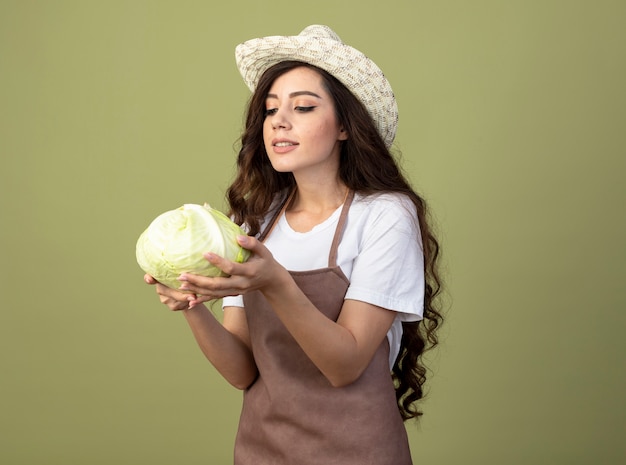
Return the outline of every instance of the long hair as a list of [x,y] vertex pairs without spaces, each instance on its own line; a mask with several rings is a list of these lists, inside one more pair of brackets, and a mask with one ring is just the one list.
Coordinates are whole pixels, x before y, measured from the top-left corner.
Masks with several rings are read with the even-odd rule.
[[300,66],[305,66],[315,70],[321,75],[325,88],[334,99],[338,122],[348,132],[348,139],[341,144],[339,177],[346,186],[364,196],[387,192],[399,193],[409,197],[415,206],[420,229],[424,259],[425,290],[423,319],[417,322],[404,322],[400,352],[392,368],[392,372],[400,414],[405,421],[423,415],[415,403],[423,397],[427,371],[423,361],[424,352],[438,344],[437,330],[444,321],[436,300],[441,288],[441,280],[438,271],[439,244],[433,232],[426,202],[412,188],[385,144],[366,109],[354,95],[332,75],[314,66],[296,61],[285,61],[271,67],[262,76],[255,91],[249,100],[237,163],[238,171],[235,179],[227,191],[227,199],[235,222],[247,225],[249,234],[255,235],[259,232],[261,223],[278,194],[290,191],[295,185],[293,174],[277,172],[271,166],[263,141],[263,126],[266,97],[275,79],[286,72]]

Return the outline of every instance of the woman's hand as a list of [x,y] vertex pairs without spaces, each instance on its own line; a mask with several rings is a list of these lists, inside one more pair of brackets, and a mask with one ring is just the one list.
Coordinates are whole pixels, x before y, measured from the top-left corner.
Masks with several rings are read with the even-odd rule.
[[252,252],[250,259],[243,264],[230,261],[209,252],[204,255],[205,259],[226,273],[229,277],[204,277],[184,272],[179,278],[182,283],[180,289],[190,293],[186,298],[190,308],[203,302],[225,297],[243,294],[255,290],[262,290],[278,286],[282,278],[288,273],[282,266],[275,261],[270,251],[256,238],[247,236],[238,236],[237,240],[240,245]]
[[175,311],[183,310],[191,308],[189,299],[195,300],[196,296],[187,292],[183,292],[166,286],[158,282],[155,278],[148,274],[144,274],[144,280],[147,284],[155,286],[156,291],[160,298],[160,302],[167,306],[170,310]]

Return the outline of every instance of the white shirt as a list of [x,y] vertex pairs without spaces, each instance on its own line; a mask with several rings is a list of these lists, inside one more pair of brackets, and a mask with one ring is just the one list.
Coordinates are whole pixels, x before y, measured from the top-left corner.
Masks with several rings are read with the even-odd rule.
[[[350,207],[344,231],[337,251],[337,263],[350,282],[345,299],[360,300],[398,313],[387,335],[390,347],[389,363],[391,369],[399,352],[402,333],[402,321],[417,321],[423,318],[424,280],[424,267],[420,233],[414,205],[407,197],[399,194],[382,194],[365,197],[356,194]],[[306,271],[327,267],[330,249],[341,210],[340,206],[331,216],[308,232],[302,233],[293,230],[282,213],[274,229],[264,243],[279,263],[290,271]],[[223,306],[243,306],[242,296],[224,298]]]

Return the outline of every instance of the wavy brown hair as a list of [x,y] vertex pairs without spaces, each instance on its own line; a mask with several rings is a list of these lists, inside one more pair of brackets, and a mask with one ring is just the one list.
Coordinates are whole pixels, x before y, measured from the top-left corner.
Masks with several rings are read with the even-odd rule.
[[339,173],[340,178],[347,187],[365,196],[388,192],[403,194],[410,198],[416,208],[421,234],[424,257],[425,291],[423,319],[417,322],[404,322],[400,352],[392,370],[399,410],[404,421],[423,415],[415,404],[423,397],[427,371],[423,361],[424,352],[438,344],[437,330],[444,321],[436,299],[441,289],[441,280],[438,272],[439,244],[432,230],[426,202],[412,188],[389,150],[384,143],[366,109],[348,89],[329,73],[311,65],[295,61],[284,61],[270,68],[262,75],[255,91],[249,101],[237,164],[238,169],[236,177],[227,192],[227,197],[234,220],[239,224],[246,224],[250,235],[255,235],[259,232],[262,221],[278,195],[286,195],[295,185],[293,174],[276,172],[271,165],[265,149],[263,138],[263,126],[266,97],[275,79],[289,70],[302,66],[313,69],[321,75],[325,88],[334,99],[338,122],[348,133],[348,139],[342,143]]

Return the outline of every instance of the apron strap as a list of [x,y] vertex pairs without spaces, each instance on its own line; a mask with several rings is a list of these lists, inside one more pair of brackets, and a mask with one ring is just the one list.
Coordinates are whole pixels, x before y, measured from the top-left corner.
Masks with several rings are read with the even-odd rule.
[[282,202],[282,204],[278,207],[265,228],[261,233],[258,238],[259,241],[263,242],[269,235],[276,225],[278,220],[281,215],[286,209],[292,200],[295,195],[296,189],[294,188],[285,198]]
[[346,195],[339,220],[336,228],[332,244],[330,250],[328,267],[333,268],[337,266],[337,257],[338,247],[342,237],[350,206],[354,197],[354,190],[349,189]]
[[[344,231],[349,209],[355,194],[353,190],[349,189],[346,194],[342,209],[334,235],[329,254],[328,267],[337,267],[337,261],[338,247]],[[266,228],[263,230],[258,239],[262,242],[267,238],[277,224],[279,218],[290,204],[295,194],[296,190],[294,188],[291,193],[286,196],[281,206],[279,207],[271,218]]]

